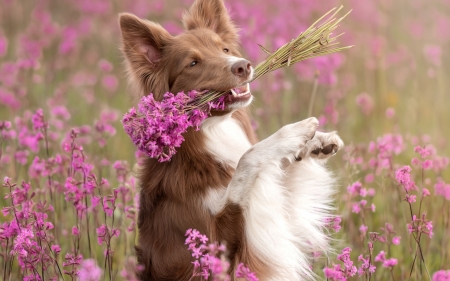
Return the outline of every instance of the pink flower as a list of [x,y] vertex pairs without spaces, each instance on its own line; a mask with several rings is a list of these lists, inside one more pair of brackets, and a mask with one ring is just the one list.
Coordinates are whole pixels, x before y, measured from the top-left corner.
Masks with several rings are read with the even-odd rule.
[[433,162],[430,160],[425,160],[422,164],[422,168],[425,170],[431,169],[433,166]]
[[98,281],[101,279],[102,273],[102,269],[97,265],[95,260],[93,259],[87,259],[82,261],[79,270],[78,277],[79,281]]
[[429,196],[430,194],[429,190],[427,188],[423,188],[422,191],[423,197]]
[[106,89],[110,91],[114,91],[117,89],[118,85],[118,81],[115,75],[109,74],[107,75],[105,75],[102,80],[102,84]]
[[352,212],[358,214],[359,214],[359,213],[361,210],[359,203],[354,203],[352,206]]
[[59,52],[62,54],[67,54],[71,52],[75,49],[77,40],[79,36],[78,32],[76,28],[70,27],[66,27],[63,31],[62,37],[63,39],[60,45],[59,46]]
[[388,108],[387,110],[386,108],[386,113],[385,113],[387,118],[393,118],[395,115],[395,110],[392,108]]
[[406,191],[413,190],[411,189],[416,189],[416,186],[414,182],[412,181],[410,173],[411,173],[411,167],[409,166],[404,166],[396,171],[395,174],[396,179],[398,183],[404,187]]
[[398,260],[394,258],[389,258],[391,259],[386,259],[383,263],[383,267],[390,268],[391,268],[398,264]]
[[65,262],[63,262],[63,266],[65,267],[68,266],[76,266],[80,265],[82,258],[82,256],[80,255],[76,256],[69,253],[67,253],[65,257]]
[[97,235],[97,240],[99,245],[106,241],[108,233],[108,229],[106,225],[104,224],[101,225],[101,226],[96,229]]
[[397,245],[401,244],[400,243],[401,237],[399,236],[395,236],[397,237],[393,237],[392,240],[392,244]]
[[450,279],[450,270],[440,270],[436,272],[435,272],[432,277],[432,281],[449,281]]
[[364,225],[364,224],[362,225],[361,225],[359,229],[362,234],[365,235],[367,232],[368,228],[369,227]]
[[354,194],[355,194],[359,193],[362,187],[362,184],[358,181],[354,183],[353,184],[348,186],[347,189],[348,192],[353,195]]
[[38,109],[34,115],[32,117],[33,129],[37,131],[43,129],[47,127],[47,123],[44,120],[43,111],[42,109]]
[[14,154],[14,156],[16,160],[19,164],[23,165],[27,164],[29,153],[29,151],[28,150],[24,150],[22,151],[16,151]]
[[61,249],[59,245],[55,244],[56,245],[51,245],[51,250],[56,254],[60,253]]
[[22,104],[18,98],[11,92],[10,92],[5,89],[0,88],[0,104],[3,104],[14,109],[18,109],[20,108]]
[[402,168],[397,170],[395,174],[397,182],[402,185],[407,185],[410,183],[411,179],[410,174],[411,170],[410,166],[405,166]]
[[405,199],[408,203],[412,203],[416,202],[416,195],[411,195],[407,194],[405,198]]
[[8,41],[4,36],[3,38],[0,34],[0,57],[4,56],[7,52],[8,48]]
[[374,178],[375,178],[373,174],[371,173],[372,174],[367,174],[365,177],[365,181],[366,183],[370,183],[374,182]]
[[365,259],[361,254],[358,258],[359,261],[362,261],[362,264],[360,268],[358,268],[358,273],[360,276],[365,274],[367,272],[370,274],[374,273],[376,269],[375,265],[371,264],[370,261],[369,257],[368,255]]
[[66,121],[70,119],[71,117],[71,115],[68,110],[65,106],[56,106],[52,108],[51,111],[52,116],[57,117],[59,117]]
[[360,191],[359,195],[362,197],[366,197],[368,193],[366,188],[362,188]]
[[336,281],[346,281],[347,279],[341,269],[340,265],[335,265],[335,266],[331,268],[325,267],[324,269],[324,273],[325,277],[329,280]]
[[435,187],[435,194],[438,195],[443,196],[446,200],[450,200],[450,184],[446,184],[440,177],[437,182],[434,187]]
[[373,110],[374,106],[374,102],[372,97],[368,94],[366,93],[362,93],[356,97],[356,102],[359,107],[364,115],[370,115],[370,114]]
[[80,234],[80,233],[79,229],[75,226],[73,226],[72,229],[72,235],[77,236],[81,235]]
[[427,146],[422,148],[421,146],[416,146],[414,149],[415,152],[420,154],[422,158],[426,158],[436,152],[433,146],[429,145],[428,145]]
[[384,251],[380,251],[380,253],[376,256],[374,260],[377,262],[384,262],[386,259],[386,253]]
[[105,59],[101,59],[98,64],[99,68],[103,71],[105,72],[109,72],[113,70],[113,65],[109,61]]
[[367,200],[361,200],[360,203],[361,206],[364,207],[367,205]]
[[424,48],[424,52],[425,56],[430,64],[432,64],[435,66],[440,66],[441,64],[441,57],[442,51],[440,46],[436,45],[426,45]]
[[427,221],[429,222],[425,222],[425,226],[428,231],[429,238],[432,238],[433,234],[433,228],[432,221]]
[[[350,277],[355,275],[357,271],[356,267],[353,265],[353,261],[351,261],[350,256],[352,249],[348,247],[347,247],[342,250],[342,253],[337,256],[337,259],[343,262],[344,264],[345,269],[343,272],[346,277]],[[339,268],[335,267],[334,267],[335,270]]]
[[240,278],[244,278],[249,281],[258,281],[259,279],[257,278],[255,273],[251,272],[249,268],[245,267],[246,266],[242,263],[240,263],[237,268],[235,273],[236,277]]

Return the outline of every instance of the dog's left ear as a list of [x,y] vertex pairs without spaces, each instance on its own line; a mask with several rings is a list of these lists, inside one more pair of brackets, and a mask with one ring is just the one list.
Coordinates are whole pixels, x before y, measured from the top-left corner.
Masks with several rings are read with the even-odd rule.
[[189,10],[183,16],[183,24],[187,30],[191,30],[201,28],[207,28],[212,30],[219,34],[224,41],[230,43],[238,43],[238,30],[233,23],[224,4],[223,0],[196,0]]

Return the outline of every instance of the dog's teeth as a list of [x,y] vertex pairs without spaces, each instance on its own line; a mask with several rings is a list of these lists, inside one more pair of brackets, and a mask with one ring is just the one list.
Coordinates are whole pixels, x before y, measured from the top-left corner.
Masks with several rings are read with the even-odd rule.
[[231,88],[231,92],[233,96],[233,97],[237,97],[239,95],[232,89]]
[[246,96],[244,95],[248,94],[248,90],[244,92],[239,94],[238,96]]

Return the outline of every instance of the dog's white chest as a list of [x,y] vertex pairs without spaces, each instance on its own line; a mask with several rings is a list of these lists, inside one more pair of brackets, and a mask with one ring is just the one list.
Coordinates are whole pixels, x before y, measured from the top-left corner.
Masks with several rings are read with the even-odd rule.
[[231,113],[226,115],[215,117],[211,117],[205,120],[201,127],[201,129],[206,138],[206,143],[207,149],[216,159],[219,163],[231,166],[231,167],[236,168],[240,158],[251,146],[251,145],[243,129],[238,122],[238,121],[231,117]]

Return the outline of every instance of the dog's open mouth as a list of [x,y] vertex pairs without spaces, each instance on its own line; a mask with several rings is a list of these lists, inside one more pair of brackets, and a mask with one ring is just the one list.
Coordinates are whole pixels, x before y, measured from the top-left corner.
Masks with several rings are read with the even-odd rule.
[[231,89],[229,94],[227,95],[226,102],[229,103],[233,103],[241,101],[245,101],[249,99],[251,96],[250,87],[249,83],[246,83],[245,85],[235,88]]

